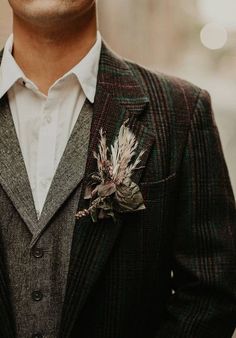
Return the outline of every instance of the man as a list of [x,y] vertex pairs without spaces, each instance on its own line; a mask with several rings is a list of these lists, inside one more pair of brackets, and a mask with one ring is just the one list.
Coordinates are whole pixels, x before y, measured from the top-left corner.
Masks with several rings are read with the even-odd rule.
[[[231,338],[236,322],[235,275],[235,202],[208,93],[182,80],[152,73],[139,66],[115,56],[101,39],[96,27],[96,5],[94,0],[9,0],[13,13],[13,35],[8,40],[1,57],[0,102],[0,222],[1,226],[0,285],[0,337],[69,338],[169,338]],[[89,216],[75,219],[76,212],[89,206],[84,198],[90,175],[99,170],[92,151],[97,151],[101,127],[106,134],[108,147],[112,145],[122,125],[126,120],[138,143],[137,154],[145,150],[140,163],[132,178],[141,191],[146,209],[118,215],[117,222],[110,217],[93,222]]]

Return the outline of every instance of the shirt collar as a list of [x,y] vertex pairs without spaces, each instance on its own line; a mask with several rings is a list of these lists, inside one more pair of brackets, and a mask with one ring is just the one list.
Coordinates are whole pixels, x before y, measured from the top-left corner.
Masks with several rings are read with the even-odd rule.
[[14,84],[16,81],[22,78],[23,78],[24,80],[25,76],[23,72],[17,64],[14,59],[11,53],[12,53],[13,43],[13,35],[10,35],[5,45],[1,64],[0,73],[0,98],[2,98],[6,93]]
[[[100,56],[102,43],[102,39],[98,30],[97,32],[97,38],[95,43],[90,50],[81,61],[65,74],[61,78],[65,78],[71,74],[74,74],[77,78],[80,84],[85,95],[92,104],[95,97]],[[31,81],[27,79],[25,75],[21,69],[16,62],[12,55],[13,41],[13,33],[6,42],[4,49],[0,70],[0,100],[8,91],[18,80],[22,79],[26,81]],[[56,82],[60,82],[59,78]]]
[[67,73],[73,73],[77,77],[80,84],[84,92],[84,93],[91,103],[95,102],[94,101],[96,91],[97,79],[99,64],[100,55],[101,51],[102,41],[99,31],[97,33],[97,38],[96,42],[85,57],[75,66]]

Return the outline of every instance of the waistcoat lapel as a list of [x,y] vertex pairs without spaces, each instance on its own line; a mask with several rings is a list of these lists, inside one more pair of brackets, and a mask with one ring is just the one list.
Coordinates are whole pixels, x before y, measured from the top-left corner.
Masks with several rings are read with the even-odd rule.
[[31,232],[33,232],[37,225],[37,217],[30,185],[27,172],[15,129],[14,124],[10,110],[7,96],[5,95],[0,101],[0,183],[5,191],[8,195],[17,210],[27,225]]
[[54,176],[53,180],[51,185],[39,220],[37,218],[34,202],[28,176],[11,114],[7,97],[6,95],[0,102],[0,183],[31,232],[33,236],[30,247],[33,246],[50,220],[66,199],[83,178],[86,161],[90,129],[92,117],[92,108],[89,102],[86,101],[78,118]]
[[[99,136],[99,131],[101,127],[106,131],[107,143],[111,144],[117,135],[121,125],[128,117],[130,120],[130,125],[132,129],[139,141],[138,152],[144,148],[147,150],[143,156],[141,166],[145,164],[154,139],[153,133],[146,128],[137,118],[144,110],[148,102],[148,99],[127,65],[111,53],[103,43],[99,68],[98,81],[94,106],[86,170],[87,175],[97,170],[96,165],[96,161],[93,157],[93,150],[97,151],[97,147]],[[91,290],[108,258],[121,230],[121,222],[114,223],[111,219],[103,220],[93,224],[89,217],[76,221],[73,239],[65,302],[64,303],[60,333],[60,338],[64,338],[69,337],[74,324]],[[79,205],[80,209],[86,206],[83,199],[84,183]],[[134,179],[137,183],[141,175],[141,169]]]
[[[37,220],[33,199],[27,173],[18,140],[17,135],[15,131],[14,124],[9,107],[7,96],[6,96],[0,100],[0,183],[7,194],[30,230],[33,231]],[[15,337],[15,326],[12,306],[10,302],[9,285],[9,280],[4,258],[4,249],[2,241],[0,237],[0,318],[0,336],[8,338]]]
[[88,151],[88,147],[91,123],[92,119],[92,105],[86,100],[77,120],[56,171],[51,185],[39,220],[37,226],[37,230],[34,232],[30,247],[33,246],[50,220],[68,197],[81,181],[83,179],[85,168]]

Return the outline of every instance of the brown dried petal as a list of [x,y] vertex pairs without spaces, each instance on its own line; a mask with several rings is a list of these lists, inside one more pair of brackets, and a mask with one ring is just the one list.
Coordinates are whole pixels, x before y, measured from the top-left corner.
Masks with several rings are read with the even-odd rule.
[[84,199],[91,199],[92,197],[92,193],[93,187],[91,186],[86,186],[85,190]]
[[117,185],[117,190],[115,196],[118,206],[118,210],[121,211],[135,211],[145,209],[144,201],[140,190],[138,185],[130,179],[126,179],[123,183],[118,186]]
[[116,190],[116,185],[111,181],[106,182],[108,183],[103,183],[98,186],[98,192],[99,196],[104,197],[106,197],[112,195]]

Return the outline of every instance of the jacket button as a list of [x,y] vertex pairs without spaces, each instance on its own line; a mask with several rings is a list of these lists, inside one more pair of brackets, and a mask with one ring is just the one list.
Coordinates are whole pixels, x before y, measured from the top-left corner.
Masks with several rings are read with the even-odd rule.
[[36,334],[32,334],[31,338],[43,338],[43,335],[40,333],[34,333]]
[[31,295],[33,300],[36,301],[38,301],[42,300],[43,296],[42,292],[40,290],[37,290],[33,291]]
[[32,249],[32,253],[35,258],[39,258],[43,257],[44,253],[43,249],[36,247]]

